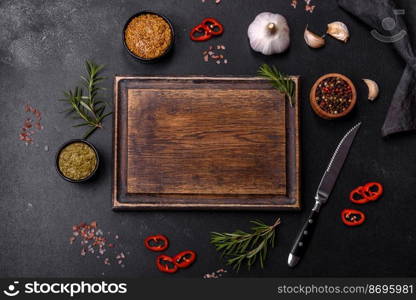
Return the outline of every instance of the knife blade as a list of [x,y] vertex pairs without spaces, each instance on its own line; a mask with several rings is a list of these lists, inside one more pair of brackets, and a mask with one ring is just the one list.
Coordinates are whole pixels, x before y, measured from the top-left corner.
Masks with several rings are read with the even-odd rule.
[[346,133],[339,143],[324,173],[317,190],[315,197],[315,204],[309,216],[305,222],[302,228],[299,232],[288,257],[288,265],[293,268],[299,261],[304,254],[307,247],[311,239],[312,234],[316,226],[316,222],[318,217],[321,206],[326,203],[334,187],[339,174],[343,166],[351,147],[357,133],[361,125],[361,121]]

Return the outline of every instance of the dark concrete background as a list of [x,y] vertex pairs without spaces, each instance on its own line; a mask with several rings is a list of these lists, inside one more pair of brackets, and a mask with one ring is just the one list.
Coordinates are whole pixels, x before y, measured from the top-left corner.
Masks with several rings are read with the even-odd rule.
[[[0,277],[58,276],[62,277],[105,276],[154,277],[165,276],[157,271],[153,263],[154,255],[143,248],[143,237],[162,231],[172,240],[169,255],[184,249],[194,249],[199,255],[197,263],[192,268],[174,275],[178,277],[198,277],[224,266],[209,242],[209,232],[248,229],[250,219],[259,218],[271,224],[277,216],[282,219],[277,246],[270,254],[265,270],[256,268],[249,272],[243,270],[238,274],[230,272],[228,276],[416,276],[416,203],[416,176],[415,135],[408,134],[383,140],[379,132],[391,98],[405,65],[389,45],[380,43],[371,37],[369,29],[339,9],[333,0],[315,0],[317,7],[313,15],[304,11],[302,0],[296,10],[290,6],[290,0],[270,1],[264,0],[238,1],[224,0],[218,5],[209,0],[204,4],[200,0],[82,1],[69,0],[47,1],[1,0],[0,5],[0,154],[0,229]],[[101,171],[96,181],[80,185],[64,182],[54,170],[54,156],[59,145],[73,138],[80,138],[84,130],[70,127],[74,121],[60,114],[64,104],[57,101],[63,91],[76,85],[87,58],[106,65],[106,99],[112,100],[112,77],[116,74],[161,75],[253,75],[262,62],[273,63],[286,73],[302,76],[302,212],[115,212],[111,211],[112,118],[106,120],[104,129],[95,133],[89,140],[99,149],[103,163]],[[344,133],[360,119],[363,125],[330,200],[323,210],[316,233],[305,258],[296,269],[288,269],[286,262],[292,241],[312,206],[315,189],[337,143]],[[173,55],[160,63],[149,65],[139,63],[128,55],[122,45],[121,32],[125,21],[134,13],[147,8],[165,14],[173,21],[177,36]],[[315,116],[308,103],[308,92],[316,77],[328,72],[340,72],[352,78],[358,90],[358,106],[346,120],[326,121]],[[118,233],[123,251],[129,253],[124,270],[117,265],[106,266],[93,256],[81,257],[79,245],[69,245],[72,224],[94,221],[104,230]],[[292,44],[288,53],[267,57],[250,51],[246,35],[248,24],[261,11],[279,12],[286,16],[291,28]],[[188,34],[191,27],[207,16],[217,17],[225,26],[225,33],[211,44],[224,43],[229,64],[223,65],[202,62],[201,52],[208,45],[190,42]],[[360,228],[346,228],[340,221],[340,211],[346,207],[354,207],[348,200],[349,190],[368,181],[381,181],[385,187],[385,195],[379,201],[359,208],[367,213],[368,220]],[[342,20],[350,27],[351,39],[346,45],[328,37],[326,47],[319,50],[310,50],[303,41],[303,31],[307,23],[317,33],[324,33],[327,22]],[[27,102],[43,112],[44,131],[36,134],[34,144],[26,147],[17,137],[26,115],[22,108]],[[381,88],[381,96],[374,104],[366,100],[366,88],[360,79],[369,77],[377,81]],[[415,29],[415,7],[411,0],[398,1]]]

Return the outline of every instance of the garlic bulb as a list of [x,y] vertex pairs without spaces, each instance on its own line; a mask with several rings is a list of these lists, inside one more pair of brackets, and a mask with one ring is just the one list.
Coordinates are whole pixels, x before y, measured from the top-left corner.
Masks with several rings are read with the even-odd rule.
[[320,48],[324,46],[325,44],[325,39],[312,32],[308,30],[308,27],[306,27],[304,33],[304,38],[307,45],[312,48]]
[[260,52],[265,55],[269,55],[284,52],[290,45],[289,27],[285,18],[281,15],[268,12],[264,12],[257,15],[253,22],[250,25],[248,29],[248,36],[251,48],[255,51]]
[[331,36],[337,39],[346,43],[348,41],[349,35],[349,31],[347,26],[343,23],[339,21],[338,21],[328,24],[328,26],[327,33]]

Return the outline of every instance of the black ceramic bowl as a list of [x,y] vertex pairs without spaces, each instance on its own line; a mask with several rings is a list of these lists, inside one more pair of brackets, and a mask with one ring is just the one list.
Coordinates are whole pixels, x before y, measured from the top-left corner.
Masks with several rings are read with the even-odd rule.
[[[122,38],[125,48],[131,56],[144,63],[155,62],[168,55],[168,54],[171,50],[173,47],[175,39],[175,34],[173,26],[171,22],[168,18],[161,14],[150,11],[141,11],[131,16],[127,21],[124,26],[122,34]],[[143,58],[133,53],[128,47],[125,40],[125,31],[130,22],[136,17],[137,17],[144,14],[151,14],[156,15],[160,17],[166,21],[169,25],[172,35],[171,43],[170,44],[163,53],[163,54],[157,57],[149,59]]]
[[[90,179],[96,174],[99,164],[99,155],[97,149],[89,142],[83,139],[73,139],[63,144],[59,149],[56,155],[55,161],[56,169],[59,175],[64,179],[68,181],[73,183],[77,183],[84,182]],[[74,143],[82,143],[86,144],[92,148],[95,153],[96,159],[96,164],[95,168],[91,173],[90,175],[84,178],[79,180],[75,180],[67,177],[62,173],[59,167],[59,156],[62,150],[67,146]]]

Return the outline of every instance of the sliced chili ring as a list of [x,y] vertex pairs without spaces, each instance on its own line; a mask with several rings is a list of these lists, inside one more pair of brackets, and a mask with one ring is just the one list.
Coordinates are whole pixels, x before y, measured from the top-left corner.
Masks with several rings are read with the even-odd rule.
[[190,250],[186,250],[181,252],[174,257],[174,263],[177,267],[182,268],[186,268],[190,266],[195,260],[196,258],[196,254],[194,251]]
[[363,189],[363,193],[368,200],[370,201],[374,201],[378,199],[383,193],[383,187],[380,183],[376,182],[371,182],[364,185]]
[[159,252],[163,251],[167,249],[169,244],[168,239],[166,236],[159,234],[158,235],[150,236],[145,239],[144,242],[146,248],[152,251]]
[[217,20],[214,18],[206,18],[200,23],[208,28],[210,34],[215,35],[220,35],[223,33],[224,29],[223,25]]
[[199,24],[193,28],[190,34],[190,36],[191,40],[196,41],[204,41],[208,40],[213,36],[209,27],[203,24]]
[[351,191],[350,195],[350,199],[353,203],[360,204],[364,204],[370,201],[366,196],[364,193],[364,188],[361,186]]
[[178,268],[178,266],[174,263],[174,259],[171,257],[167,255],[161,254],[156,259],[156,265],[159,271],[166,273],[170,273],[171,274],[177,272]]
[[348,226],[357,226],[362,224],[365,220],[365,214],[362,212],[358,210],[352,209],[344,209],[341,213],[341,218],[344,224]]

